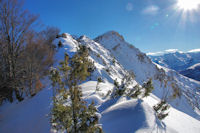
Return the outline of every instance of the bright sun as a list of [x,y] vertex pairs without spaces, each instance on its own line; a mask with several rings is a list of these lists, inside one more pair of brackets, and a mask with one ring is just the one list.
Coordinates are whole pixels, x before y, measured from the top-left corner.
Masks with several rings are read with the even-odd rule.
[[198,8],[200,4],[200,0],[178,0],[177,4],[180,9],[187,11],[194,10],[198,9]]

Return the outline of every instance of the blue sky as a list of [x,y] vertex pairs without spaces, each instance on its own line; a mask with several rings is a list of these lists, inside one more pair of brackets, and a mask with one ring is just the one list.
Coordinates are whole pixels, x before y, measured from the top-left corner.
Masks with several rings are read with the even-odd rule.
[[114,30],[118,32],[123,35],[126,41],[132,44],[144,52],[153,52],[162,51],[168,49],[178,49],[182,51],[187,51],[193,49],[200,48],[200,7],[191,10],[185,11],[177,5],[179,0],[25,0],[24,8],[28,9],[31,13],[38,14],[42,23],[51,26],[55,26],[61,29],[61,32],[67,32],[71,34],[80,35],[85,34],[91,38],[95,38],[99,35],[111,30]]

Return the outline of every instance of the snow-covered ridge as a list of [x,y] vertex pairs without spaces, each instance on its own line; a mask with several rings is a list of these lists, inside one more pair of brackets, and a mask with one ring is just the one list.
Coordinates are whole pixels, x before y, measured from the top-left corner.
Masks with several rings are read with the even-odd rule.
[[[119,133],[123,132],[130,133],[134,132],[139,133],[150,132],[155,133],[160,132],[171,133],[184,132],[199,133],[200,129],[199,125],[200,125],[198,110],[194,105],[196,97],[198,100],[200,93],[195,88],[200,86],[200,83],[192,80],[180,75],[174,71],[165,68],[155,64],[143,53],[132,45],[126,42],[118,32],[111,31],[93,40],[86,36],[82,36],[78,38],[75,38],[69,34],[66,34],[66,37],[55,40],[55,44],[62,40],[64,46],[57,51],[56,58],[59,60],[63,58],[65,51],[72,56],[77,50],[79,45],[86,45],[89,49],[89,59],[94,62],[96,68],[90,79],[81,85],[84,99],[88,102],[94,101],[97,108],[100,119],[104,132],[113,133]],[[51,104],[50,99],[52,95],[51,92],[51,88],[44,90],[33,98],[18,104],[11,105],[0,108],[0,120],[0,132],[13,132],[17,133],[26,132],[35,132],[39,133],[50,132],[50,124],[46,115],[49,114]],[[107,96],[108,92],[114,90],[113,80],[117,79],[120,82],[128,72],[129,70],[134,72],[136,77],[132,82],[132,86],[140,85],[149,78],[153,79],[155,90],[149,97],[142,99],[133,99],[123,96],[118,98],[114,98]],[[169,111],[169,116],[162,121],[158,120],[152,107],[159,102],[166,89],[171,89],[170,84],[175,83],[180,87],[183,92],[182,97],[170,103],[172,106]],[[102,78],[103,82],[99,83],[99,91],[96,90],[98,76]],[[164,88],[163,81],[168,79],[167,88]],[[23,112],[30,112],[28,116]],[[33,110],[37,108],[37,112]]]
[[[148,79],[151,78],[153,79],[155,89],[153,92],[157,97],[162,98],[166,90],[172,90],[172,85],[174,84],[181,89],[182,95],[180,99],[176,99],[170,104],[177,109],[194,117],[197,119],[200,119],[199,114],[195,112],[193,108],[197,108],[200,109],[199,106],[195,106],[198,98],[200,101],[200,94],[198,89],[200,85],[200,82],[195,81],[187,78],[179,74],[175,71],[159,66],[153,63],[148,56],[141,52],[136,48],[123,40],[120,39],[119,36],[111,36],[107,37],[107,34],[104,34],[94,40],[101,44],[106,48],[109,49],[111,52],[119,62],[125,69],[133,71],[136,77],[136,81],[141,84]],[[178,107],[176,103],[180,103]],[[163,85],[165,84],[166,81],[168,85]],[[193,95],[194,97],[191,96]]]

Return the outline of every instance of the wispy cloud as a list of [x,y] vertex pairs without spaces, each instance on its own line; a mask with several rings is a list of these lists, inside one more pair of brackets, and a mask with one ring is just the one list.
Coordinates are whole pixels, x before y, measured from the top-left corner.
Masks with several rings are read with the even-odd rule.
[[165,52],[169,53],[173,53],[179,51],[178,49],[167,49],[169,50],[165,50]]
[[[184,52],[177,50],[179,49],[167,49],[167,50],[156,52],[150,52],[145,54],[152,56],[157,56],[162,55],[168,53],[173,53],[177,52],[182,53]],[[200,50],[200,49],[199,48],[199,50]]]
[[152,53],[154,52],[150,52],[148,53],[145,54],[152,56],[161,55],[164,53],[162,52],[156,52]]
[[150,5],[152,6],[148,6],[144,9],[142,11],[143,14],[152,15],[156,15],[158,12],[160,8],[159,7],[155,5]]
[[196,52],[200,52],[200,49],[193,49],[187,52],[191,53]]
[[127,11],[132,11],[133,9],[133,4],[131,3],[127,3],[126,8]]

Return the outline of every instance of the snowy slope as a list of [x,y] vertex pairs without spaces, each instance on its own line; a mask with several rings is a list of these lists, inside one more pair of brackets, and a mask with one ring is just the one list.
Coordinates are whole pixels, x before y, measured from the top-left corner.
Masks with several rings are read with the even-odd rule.
[[185,70],[179,72],[181,73],[181,74],[190,78],[200,81],[200,63],[196,63],[198,64],[193,64],[195,65],[191,66]]
[[[71,56],[77,51],[78,45],[86,45],[90,50],[90,54],[89,58],[93,61],[96,68],[91,77],[86,82],[81,85],[83,93],[83,97],[89,104],[93,99],[97,108],[100,119],[104,132],[109,133],[119,133],[123,132],[127,133],[138,132],[136,133],[153,132],[163,132],[167,133],[184,132],[199,133],[200,129],[200,121],[198,120],[198,110],[194,111],[189,103],[188,105],[188,98],[193,105],[194,103],[194,98],[199,98],[200,93],[194,88],[200,86],[199,82],[193,81],[170,70],[153,64],[149,58],[131,45],[125,42],[122,36],[115,32],[110,32],[95,41],[85,36],[81,36],[80,38],[75,38],[66,33],[66,37],[55,40],[55,44],[62,40],[64,46],[58,50],[56,57],[57,60],[63,59],[65,51]],[[48,114],[50,110],[52,99],[52,93],[51,88],[43,90],[34,97],[17,104],[8,104],[0,108],[0,133],[19,133],[28,132],[46,133],[50,132],[50,126]],[[136,79],[131,82],[130,89],[137,85],[140,85],[149,78],[153,78],[155,89],[153,94],[146,98],[138,100],[129,98],[124,96],[113,99],[110,95],[106,96],[108,92],[114,90],[113,80],[117,79],[120,83],[124,76],[128,74],[128,70],[132,70],[136,76]],[[171,103],[172,106],[169,111],[169,116],[162,122],[158,120],[152,107],[159,102],[163,93],[162,82],[158,79],[163,76],[170,80],[168,84],[175,82],[180,86],[183,91],[183,96]],[[102,78],[103,82],[99,84],[99,91],[96,90],[98,76]],[[184,91],[189,91],[192,97],[185,95]],[[177,102],[179,106],[176,105]]]
[[[198,89],[200,85],[200,82],[195,81],[185,77],[172,70],[162,67],[153,63],[152,62],[147,56],[132,45],[126,42],[125,41],[123,37],[118,33],[114,31],[110,31],[96,38],[95,41],[101,44],[106,48],[110,50],[111,52],[124,68],[128,70],[132,70],[136,76],[136,81],[141,84],[149,78],[153,78],[155,90],[153,92],[157,97],[162,98],[168,89],[171,90],[173,84],[176,84],[181,90],[182,94],[181,98],[175,100],[171,102],[171,105],[177,109],[197,119],[200,119],[198,112],[194,111],[193,107],[194,108],[198,108],[198,110],[200,109],[199,105],[197,106],[196,106],[198,102],[200,99],[200,90]],[[167,85],[165,87],[165,85],[167,81]],[[178,102],[178,107],[177,105]]]
[[49,115],[52,98],[52,90],[50,89],[44,89],[38,94],[34,97],[30,99],[25,100],[19,103],[7,104],[0,107],[0,133],[46,133],[50,132],[51,127],[49,123],[50,118],[47,116]]
[[[159,102],[159,98],[153,95],[151,95],[147,98],[142,99],[144,100],[128,99],[125,97],[118,99],[104,98],[101,94],[106,92],[113,88],[113,84],[107,83],[100,83],[100,92],[96,93],[94,88],[96,87],[97,81],[90,81],[81,85],[82,87],[84,99],[89,102],[93,100],[97,106],[101,124],[104,132],[109,133],[130,133],[134,132],[141,133],[147,132],[158,133],[181,133],[186,132],[195,133],[199,133],[200,129],[200,121],[195,119],[190,116],[171,107],[169,111],[170,115],[162,122],[157,119],[153,110],[152,106]],[[45,89],[39,94],[35,97],[26,101],[20,102],[22,103],[8,105],[1,108],[1,112],[0,131],[2,133],[50,133],[50,126],[48,114],[49,114],[51,103],[51,90]]]
[[102,125],[104,132],[109,133],[130,133],[134,132],[141,133],[147,132],[158,133],[156,132],[163,133],[181,133],[185,132],[198,133],[200,130],[200,126],[199,128],[200,121],[197,120],[186,114],[175,109],[171,107],[169,111],[170,115],[162,122],[156,118],[155,113],[152,108],[152,106],[158,103],[160,99],[153,95],[143,99],[144,100],[129,99],[125,97],[122,97],[118,99],[114,99],[110,98],[104,99],[100,94],[102,93],[104,93],[113,87],[113,85],[108,83],[100,83],[100,91],[98,95],[93,88],[97,85],[97,81],[90,81],[82,85],[83,92],[87,92],[88,93],[83,93],[85,97],[88,101],[94,100],[99,111],[101,117],[100,122]]

